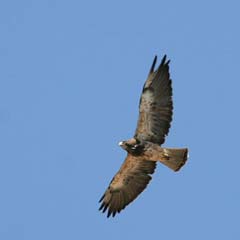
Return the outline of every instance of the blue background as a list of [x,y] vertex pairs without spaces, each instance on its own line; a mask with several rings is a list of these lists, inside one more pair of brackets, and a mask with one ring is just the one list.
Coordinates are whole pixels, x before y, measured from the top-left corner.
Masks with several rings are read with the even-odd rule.
[[[0,3],[0,148],[0,239],[6,240],[99,239],[219,239],[240,239],[239,136],[239,85],[240,50],[239,11],[240,5],[238,1],[105,1],[81,1],[77,0],[63,1],[15,1],[8,0]],[[98,201],[126,156],[125,152],[117,146],[118,142],[132,137],[136,126],[140,93],[155,54],[160,58],[166,53],[171,60],[171,73],[174,91],[174,116],[171,129],[165,145],[169,147],[190,147],[190,157],[188,162],[180,172],[176,173],[159,164],[151,183],[138,199],[113,219],[108,219],[98,211]]]

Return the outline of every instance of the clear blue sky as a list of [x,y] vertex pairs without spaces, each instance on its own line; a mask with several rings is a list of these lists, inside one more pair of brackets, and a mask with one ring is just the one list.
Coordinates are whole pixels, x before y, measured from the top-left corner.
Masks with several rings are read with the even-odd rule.
[[[205,239],[231,240],[240,239],[240,183],[239,132],[240,46],[239,15],[240,3],[236,1],[101,1],[52,1],[13,1],[0,2],[0,150],[0,239],[5,240],[126,239],[200,240]],[[171,60],[171,73],[174,91],[174,119],[165,146],[172,147],[188,146],[190,150],[190,159],[180,173],[175,173],[159,164],[151,183],[139,198],[113,219],[108,219],[98,211],[98,201],[113,176],[119,168],[126,155],[117,145],[119,141],[130,138],[134,132],[138,115],[138,104],[140,94],[155,53],[161,58],[166,53]]]

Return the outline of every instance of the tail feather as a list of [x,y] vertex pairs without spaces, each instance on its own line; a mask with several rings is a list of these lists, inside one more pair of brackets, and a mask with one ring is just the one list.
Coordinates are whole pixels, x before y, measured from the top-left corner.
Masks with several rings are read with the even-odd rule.
[[180,168],[184,165],[187,160],[188,156],[188,149],[186,148],[163,148],[164,157],[159,161],[173,170],[176,171],[180,170]]

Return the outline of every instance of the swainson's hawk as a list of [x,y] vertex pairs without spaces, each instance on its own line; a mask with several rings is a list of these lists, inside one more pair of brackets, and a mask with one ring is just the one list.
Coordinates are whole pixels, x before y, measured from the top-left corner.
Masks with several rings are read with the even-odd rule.
[[117,173],[112,180],[109,186],[100,200],[101,204],[99,210],[105,211],[108,210],[107,217],[112,215],[113,217],[123,209],[137,197],[146,187],[151,179],[151,174],[153,174],[156,167],[156,162],[158,161],[164,164],[174,171],[178,171],[185,163],[187,159],[188,152],[188,148],[165,148],[161,147],[169,130],[172,118],[173,108],[171,81],[169,71],[169,59],[167,62],[165,54],[158,68],[154,70],[157,59],[156,55],[154,59],[147,79],[143,88],[139,106],[139,117],[135,134],[133,138],[129,140],[120,142],[119,144],[123,149],[127,151],[127,156],[119,171]]

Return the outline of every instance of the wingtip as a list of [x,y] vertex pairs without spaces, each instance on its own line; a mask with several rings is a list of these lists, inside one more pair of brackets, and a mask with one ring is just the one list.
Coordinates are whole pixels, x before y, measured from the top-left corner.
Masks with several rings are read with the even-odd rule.
[[[170,62],[170,60],[171,59],[167,60],[167,56],[165,53],[164,55],[159,66],[159,67],[164,65],[168,65]],[[154,69],[157,61],[157,55],[155,55],[152,65],[150,69],[149,73],[150,75],[153,71],[154,73]]]
[[158,69],[161,69],[159,68],[165,66],[168,67],[169,66],[170,60],[169,58],[167,61],[167,56],[166,53],[163,57],[159,66]]
[[110,210],[109,212],[108,210],[107,217],[108,218],[109,218],[111,214]]
[[102,203],[98,210],[101,211],[103,209],[104,205],[104,203]]
[[99,201],[99,203],[102,202],[103,198],[104,198],[105,194],[103,194]]
[[153,72],[157,61],[157,55],[155,55],[152,65],[150,69],[149,74]]
[[160,65],[161,65],[165,64],[167,56],[166,53],[163,57]]

